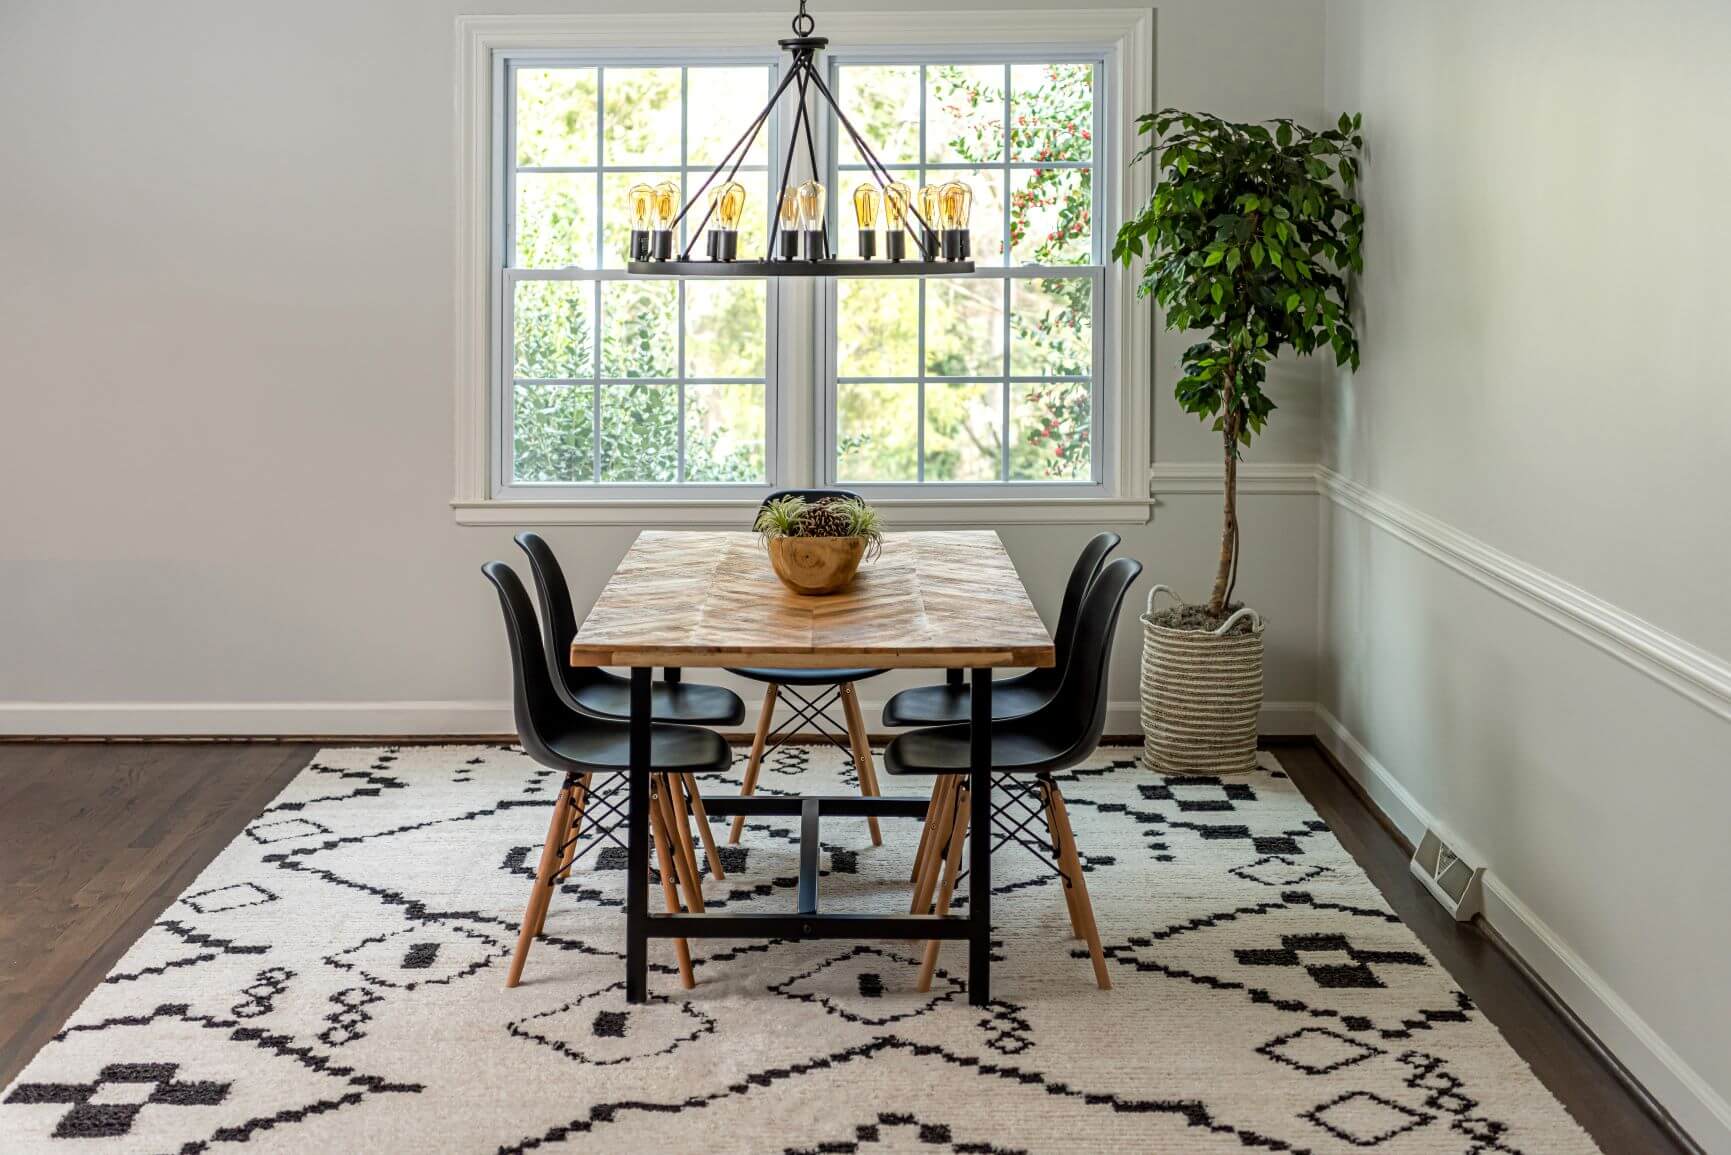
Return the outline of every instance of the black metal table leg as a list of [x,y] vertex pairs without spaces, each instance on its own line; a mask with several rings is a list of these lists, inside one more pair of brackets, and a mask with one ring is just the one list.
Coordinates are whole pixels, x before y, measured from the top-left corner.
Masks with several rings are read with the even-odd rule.
[[984,1006],[990,1003],[990,957],[992,928],[990,910],[991,884],[991,861],[992,697],[993,671],[989,666],[973,669],[970,703],[970,854],[968,896],[970,915],[968,990],[970,1005]]
[[643,1003],[647,996],[647,976],[649,836],[649,777],[651,766],[651,667],[633,667],[631,671],[629,737],[629,781],[626,954],[627,1003]]

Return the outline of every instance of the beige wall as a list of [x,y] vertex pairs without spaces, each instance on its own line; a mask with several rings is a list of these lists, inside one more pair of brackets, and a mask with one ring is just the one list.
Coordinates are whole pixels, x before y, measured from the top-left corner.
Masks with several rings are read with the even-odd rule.
[[[457,527],[452,519],[453,39],[458,11],[581,9],[530,2],[107,3],[9,0],[0,14],[0,493],[0,730],[497,730],[508,724],[506,667],[495,602],[476,571],[488,557],[516,558],[507,530]],[[1249,115],[1318,116],[1322,91],[1322,4],[1182,2],[1159,12],[1159,99]],[[1271,617],[1270,698],[1310,700],[1316,606],[1316,516],[1309,497],[1250,498],[1244,589]],[[1208,578],[1218,497],[1174,494],[1125,543],[1159,578],[1199,592]],[[1067,566],[1089,526],[1006,530],[1005,537],[1043,611],[1053,614]],[[1277,422],[1259,460],[1315,460],[1316,371],[1282,366],[1280,395],[1294,419]],[[1214,441],[1170,401],[1176,341],[1157,348],[1156,427],[1161,460],[1211,460]],[[632,539],[629,528],[552,532],[584,605]],[[1134,703],[1137,623],[1126,614],[1112,696]],[[1226,72],[1212,63],[1230,47],[1255,66]]]
[[[1328,10],[1328,112],[1363,111],[1368,142],[1362,368],[1330,388],[1323,459],[1353,481],[1419,515],[1395,514],[1445,542],[1427,552],[1349,507],[1324,512],[1322,702],[1376,767],[1366,780],[1400,811],[1406,798],[1453,830],[1493,872],[1492,919],[1709,1150],[1731,1151],[1730,953],[1731,698],[1670,677],[1684,666],[1731,686],[1731,541],[1722,502],[1731,484],[1731,377],[1720,336],[1731,313],[1731,219],[1724,198],[1731,181],[1731,7],[1706,3],[1331,3]],[[1526,605],[1519,568],[1531,567],[1613,632],[1601,637],[1542,599]],[[1642,668],[1633,645],[1643,622],[1669,634],[1681,657]],[[1509,554],[1483,574],[1449,564],[1451,549]]]

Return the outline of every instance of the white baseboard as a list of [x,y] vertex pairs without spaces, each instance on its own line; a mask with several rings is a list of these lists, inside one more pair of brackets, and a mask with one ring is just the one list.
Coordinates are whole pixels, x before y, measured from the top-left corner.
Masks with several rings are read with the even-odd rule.
[[0,735],[35,736],[120,736],[465,735],[499,735],[516,730],[509,701],[453,701],[249,702],[0,702]]
[[1493,864],[1428,811],[1337,717],[1319,703],[1315,709],[1315,734],[1375,805],[1414,844],[1429,825],[1469,861],[1486,864],[1484,917],[1520,959],[1540,977],[1627,1070],[1705,1151],[1731,1154],[1731,1105],[1655,1032],[1627,1002],[1497,876]]
[[[101,737],[112,736],[285,736],[402,735],[494,736],[514,732],[515,726],[509,701],[449,701],[299,702],[0,702],[0,735]],[[1312,707],[1308,702],[1270,701],[1262,707],[1261,733],[1268,736],[1308,736],[1313,732]],[[1104,731],[1110,735],[1140,734],[1139,704],[1133,701],[1111,701]],[[868,726],[878,731],[883,700],[861,699]],[[789,721],[792,714],[780,706],[775,723]],[[755,702],[748,706],[747,730],[755,721]]]

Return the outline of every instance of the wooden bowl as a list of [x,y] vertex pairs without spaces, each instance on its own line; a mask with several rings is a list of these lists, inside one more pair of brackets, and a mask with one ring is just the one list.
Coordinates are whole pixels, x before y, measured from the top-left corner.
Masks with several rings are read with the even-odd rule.
[[865,553],[867,540],[864,536],[842,537],[784,537],[770,538],[768,545],[772,566],[779,579],[790,589],[802,595],[817,596],[833,594],[844,590],[854,579]]

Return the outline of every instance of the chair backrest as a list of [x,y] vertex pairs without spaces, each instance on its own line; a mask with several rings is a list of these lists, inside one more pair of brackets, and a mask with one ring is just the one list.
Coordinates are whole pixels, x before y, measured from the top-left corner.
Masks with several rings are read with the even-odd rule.
[[571,708],[579,708],[570,694],[584,685],[603,680],[607,676],[597,667],[574,667],[562,659],[577,631],[578,625],[568,586],[560,565],[549,544],[534,531],[521,531],[513,538],[528,557],[539,600],[543,650],[555,691]]
[[1050,702],[1018,723],[1065,742],[1068,757],[1078,761],[1093,753],[1103,733],[1107,702],[1107,677],[1116,627],[1125,595],[1142,570],[1140,562],[1123,557],[1107,565],[1087,590],[1080,610],[1071,653],[1059,689]]
[[799,497],[809,503],[813,503],[828,498],[858,499],[858,493],[840,489],[784,489],[770,493],[764,500],[763,504],[767,505],[773,501],[789,497]]
[[482,572],[496,588],[503,613],[512,661],[514,688],[514,714],[519,735],[525,749],[533,758],[545,764],[558,764],[559,760],[546,745],[548,735],[563,727],[556,721],[566,714],[550,678],[534,610],[522,582],[509,566],[499,561],[491,561],[482,566]]
[[1066,586],[1054,635],[1055,665],[1049,669],[1051,679],[1055,682],[1061,679],[1074,640],[1078,617],[1085,594],[1099,574],[1108,556],[1122,541],[1117,533],[1107,531],[1096,535],[1084,548],[1076,560]]

